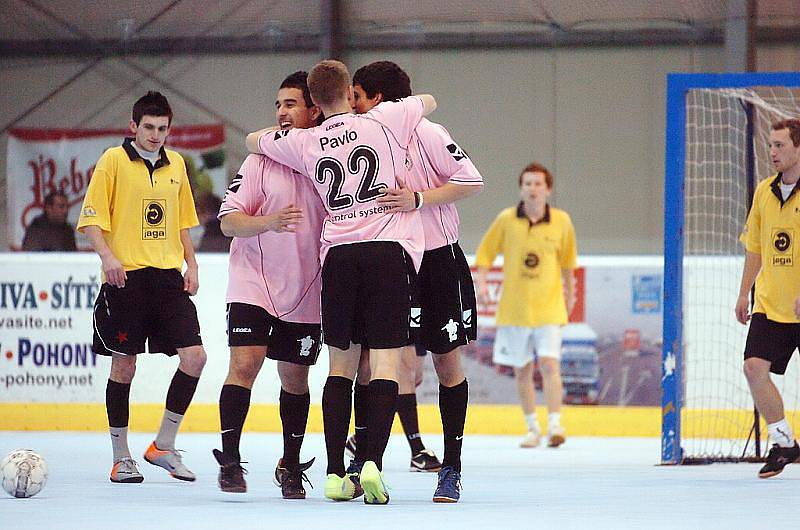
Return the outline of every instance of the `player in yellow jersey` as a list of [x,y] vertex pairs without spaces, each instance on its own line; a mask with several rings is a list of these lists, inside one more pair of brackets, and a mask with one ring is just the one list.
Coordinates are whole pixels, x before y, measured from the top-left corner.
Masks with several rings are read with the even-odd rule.
[[[102,262],[103,284],[95,304],[93,350],[97,354],[111,356],[111,369],[106,391],[106,404],[113,450],[112,482],[135,483],[144,481],[127,445],[130,387],[135,371],[137,355],[146,351],[177,355],[180,360],[166,397],[166,408],[158,434],[143,456],[150,463],[164,468],[176,479],[194,481],[196,476],[184,465],[175,445],[177,431],[193,396],[206,359],[195,306],[189,297],[198,291],[198,268],[188,230],[198,223],[185,163],[181,155],[163,147],[171,127],[172,111],[166,98],[158,92],[149,92],[134,103],[129,128],[134,137],[125,139],[121,146],[108,149],[99,159],[87,190],[78,223],[78,230],[86,234]],[[187,267],[182,275],[184,260]]]
[[[777,174],[760,182],[754,194],[752,206],[741,238],[746,250],[745,262],[735,311],[737,320],[744,325],[750,319],[750,323],[744,355],[744,370],[756,408],[767,422],[769,435],[774,444],[768,455],[766,463],[759,472],[760,479],[778,475],[787,464],[794,462],[800,458],[800,451],[791,428],[785,417],[782,398],[770,377],[769,373],[784,374],[789,361],[800,342],[800,262],[795,262],[795,258],[800,259],[796,238],[800,236],[800,195],[796,186],[800,178],[800,120],[792,119],[773,123],[769,138],[770,157]],[[749,313],[749,294],[755,283],[755,295],[752,317]]]
[[560,370],[561,344],[561,326],[567,323],[569,314],[575,302],[573,270],[577,267],[577,253],[574,228],[569,216],[565,211],[549,206],[548,199],[553,189],[553,177],[545,167],[535,162],[525,167],[519,177],[520,201],[516,207],[507,208],[500,213],[482,239],[476,254],[478,300],[485,304],[488,300],[487,274],[496,256],[504,255],[503,288],[496,316],[497,331],[494,348],[494,363],[513,367],[521,403],[529,432],[521,443],[521,447],[536,447],[541,436],[535,410],[535,390],[533,381],[534,355],[538,359],[548,411],[548,445],[555,448],[565,441],[565,433],[560,424],[560,412],[563,389]]

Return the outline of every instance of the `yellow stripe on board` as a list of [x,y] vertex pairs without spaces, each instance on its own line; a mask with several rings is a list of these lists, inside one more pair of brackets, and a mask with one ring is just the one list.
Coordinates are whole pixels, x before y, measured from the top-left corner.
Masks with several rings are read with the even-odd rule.
[[[108,428],[104,404],[60,404],[0,403],[0,430],[49,430],[104,431]],[[579,436],[660,436],[660,409],[653,407],[574,407],[566,406],[562,412],[562,423],[569,434]],[[516,405],[470,405],[468,412],[466,434],[524,434],[526,428],[520,407]],[[217,432],[219,428],[219,413],[217,404],[192,404],[180,429],[185,432]],[[256,432],[281,432],[278,404],[253,404],[250,409],[245,429]],[[152,432],[158,430],[163,412],[163,404],[131,404],[130,431]],[[442,433],[438,406],[430,404],[422,404],[418,406],[420,431],[424,433]],[[312,405],[309,413],[308,432],[322,432],[322,417],[320,405]],[[537,415],[544,420],[547,416],[546,409],[540,408]],[[402,432],[399,421],[395,420],[393,432]]]
[[[569,406],[563,406],[562,423],[570,436],[630,437],[657,437],[661,435],[660,408],[653,407]],[[104,431],[108,428],[104,404],[56,404],[0,403],[0,430],[45,430]],[[752,419],[752,411],[714,410],[699,411],[691,410],[682,414],[682,428],[684,437],[733,438],[746,436]],[[526,429],[520,407],[516,405],[490,405],[476,404],[469,407],[465,433],[523,435]],[[185,432],[219,432],[218,406],[214,404],[192,404],[180,429]],[[252,404],[245,429],[254,432],[281,432],[278,404]],[[155,432],[160,424],[164,408],[161,404],[131,404],[130,431]],[[429,404],[422,404],[418,406],[420,431],[424,433],[442,433],[438,406]],[[320,405],[311,405],[307,432],[322,432],[322,417]],[[800,432],[800,415],[788,410],[787,415],[796,432]],[[541,421],[545,421],[547,416],[545,407],[538,407],[537,414]],[[396,419],[393,430],[396,434],[402,432],[400,424]]]

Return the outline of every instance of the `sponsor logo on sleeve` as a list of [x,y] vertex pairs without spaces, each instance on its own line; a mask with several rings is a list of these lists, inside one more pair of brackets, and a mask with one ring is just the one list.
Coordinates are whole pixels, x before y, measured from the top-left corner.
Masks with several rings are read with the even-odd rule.
[[470,158],[457,144],[453,143],[446,146],[447,149],[456,161],[460,161],[466,158]]

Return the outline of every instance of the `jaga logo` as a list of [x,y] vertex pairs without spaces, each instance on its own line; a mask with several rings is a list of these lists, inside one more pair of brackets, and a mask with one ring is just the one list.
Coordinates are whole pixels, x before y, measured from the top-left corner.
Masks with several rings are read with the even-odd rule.
[[142,236],[143,240],[166,240],[166,200],[162,199],[143,199],[143,213]]
[[775,228],[772,232],[773,247],[776,252],[772,257],[772,266],[789,267],[793,266],[793,250],[794,230],[785,228]]

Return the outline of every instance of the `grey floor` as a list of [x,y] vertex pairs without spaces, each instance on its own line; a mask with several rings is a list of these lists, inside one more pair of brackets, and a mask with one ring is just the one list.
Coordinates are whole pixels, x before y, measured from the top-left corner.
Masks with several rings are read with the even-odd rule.
[[[560,449],[518,449],[516,437],[468,436],[464,443],[463,494],[459,504],[445,505],[430,502],[437,476],[408,472],[408,450],[403,437],[393,435],[384,463],[392,501],[388,506],[365,506],[360,500],[340,504],[325,500],[322,493],[325,469],[324,444],[321,434],[308,435],[302,457],[318,457],[309,474],[314,487],[305,501],[284,501],[270,479],[282,443],[279,435],[246,433],[243,439],[243,458],[247,460],[249,493],[240,495],[220,493],[216,484],[217,467],[210,450],[218,445],[217,434],[181,434],[178,446],[185,451],[184,462],[199,475],[196,483],[177,482],[160,469],[143,462],[144,484],[122,485],[109,483],[110,445],[105,434],[62,432],[0,432],[0,455],[17,448],[32,448],[45,456],[51,473],[45,489],[33,499],[20,499],[0,495],[0,525],[4,528],[168,528],[263,529],[352,528],[364,524],[376,530],[399,528],[406,530],[480,528],[762,528],[771,506],[791,515],[800,487],[800,465],[790,466],[781,476],[768,480],[756,479],[757,464],[737,464],[685,467],[658,467],[659,439],[571,438]],[[153,436],[132,433],[130,446],[137,455],[145,449]],[[427,434],[428,444],[441,455],[441,441]]]

